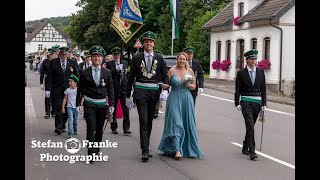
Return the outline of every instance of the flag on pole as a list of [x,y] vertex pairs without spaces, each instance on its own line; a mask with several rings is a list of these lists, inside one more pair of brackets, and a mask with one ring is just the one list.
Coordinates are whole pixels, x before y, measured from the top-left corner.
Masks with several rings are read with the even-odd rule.
[[170,0],[170,5],[172,13],[173,20],[172,23],[172,39],[178,39],[179,37],[180,20],[180,11],[179,0]]
[[111,22],[111,26],[119,35],[126,44],[141,28],[142,28],[143,24],[142,18],[138,2],[138,0],[118,0],[117,5],[115,8],[113,16]]

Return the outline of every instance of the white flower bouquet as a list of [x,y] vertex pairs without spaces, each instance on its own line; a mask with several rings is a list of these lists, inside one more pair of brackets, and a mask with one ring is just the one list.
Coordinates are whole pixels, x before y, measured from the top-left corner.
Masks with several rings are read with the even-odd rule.
[[186,82],[188,82],[192,83],[194,80],[193,76],[192,76],[188,74],[186,74],[185,77],[184,77]]

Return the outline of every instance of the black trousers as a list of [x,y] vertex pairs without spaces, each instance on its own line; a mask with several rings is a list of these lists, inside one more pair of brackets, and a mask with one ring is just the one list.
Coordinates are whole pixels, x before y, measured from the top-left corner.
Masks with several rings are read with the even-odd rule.
[[191,93],[194,101],[194,106],[196,102],[196,98],[198,94],[198,89],[194,89],[196,90],[190,90]]
[[52,91],[51,89],[51,96],[54,108],[55,114],[55,128],[60,130],[65,129],[68,116],[67,112],[63,113],[62,112],[62,103],[64,96],[64,90],[62,89],[56,89],[58,90],[53,89]]
[[[86,102],[84,102],[84,111],[87,127],[86,137],[89,142],[101,142],[102,140],[103,128],[106,116],[108,112],[108,110],[107,106],[105,106],[97,105]],[[97,154],[100,150],[100,148],[88,148],[88,155],[92,155],[93,153]]]
[[123,95],[117,96],[114,97],[115,107],[113,115],[113,122],[111,124],[111,128],[112,130],[116,130],[118,127],[118,125],[116,119],[116,113],[118,100],[120,99],[120,102],[123,113],[123,130],[129,130],[130,128],[130,127],[129,110],[126,105],[126,98],[124,93]]
[[140,133],[140,145],[142,150],[142,154],[150,152],[149,151],[149,145],[151,132],[155,109],[156,104],[159,98],[159,92],[160,91],[156,90],[136,89],[138,88],[135,89],[136,93],[135,95],[136,97],[136,103],[139,117]]
[[51,105],[50,101],[51,101],[49,96],[49,98],[45,97],[45,114],[48,116],[50,116],[50,108],[51,110],[50,105]]
[[161,101],[160,103],[160,95],[162,91],[162,89],[159,85],[159,90],[158,88],[159,93],[159,97],[157,101],[156,108],[155,106],[155,111],[154,115],[159,115],[159,110]]
[[240,104],[242,108],[242,112],[245,122],[246,130],[245,139],[243,143],[243,146],[246,150],[246,148],[249,148],[249,153],[254,153],[255,151],[255,147],[254,130],[254,126],[256,122],[258,116],[261,109],[261,104],[259,103],[245,101],[241,101]]

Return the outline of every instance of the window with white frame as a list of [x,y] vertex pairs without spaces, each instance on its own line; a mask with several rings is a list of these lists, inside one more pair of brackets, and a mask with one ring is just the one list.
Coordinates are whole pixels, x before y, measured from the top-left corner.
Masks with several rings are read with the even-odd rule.
[[252,38],[251,41],[251,49],[257,49],[257,39],[256,38]]
[[242,17],[244,14],[244,2],[243,4],[242,2],[238,4],[238,16]]
[[231,41],[229,40],[227,41],[226,42],[226,59],[230,60],[231,56]]
[[216,46],[216,60],[217,58],[220,62],[221,58],[221,41],[217,41]]
[[38,44],[38,51],[42,51],[43,49],[43,45],[42,44]]
[[271,38],[268,37],[264,38],[264,57],[263,55],[264,59],[266,59],[270,60],[270,39]]

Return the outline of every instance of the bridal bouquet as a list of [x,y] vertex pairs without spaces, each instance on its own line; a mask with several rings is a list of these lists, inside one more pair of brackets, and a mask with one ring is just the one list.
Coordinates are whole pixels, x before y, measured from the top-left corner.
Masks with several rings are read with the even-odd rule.
[[185,75],[185,80],[186,82],[190,82],[190,84],[193,80],[194,82],[194,80],[193,76],[192,76],[188,74]]

